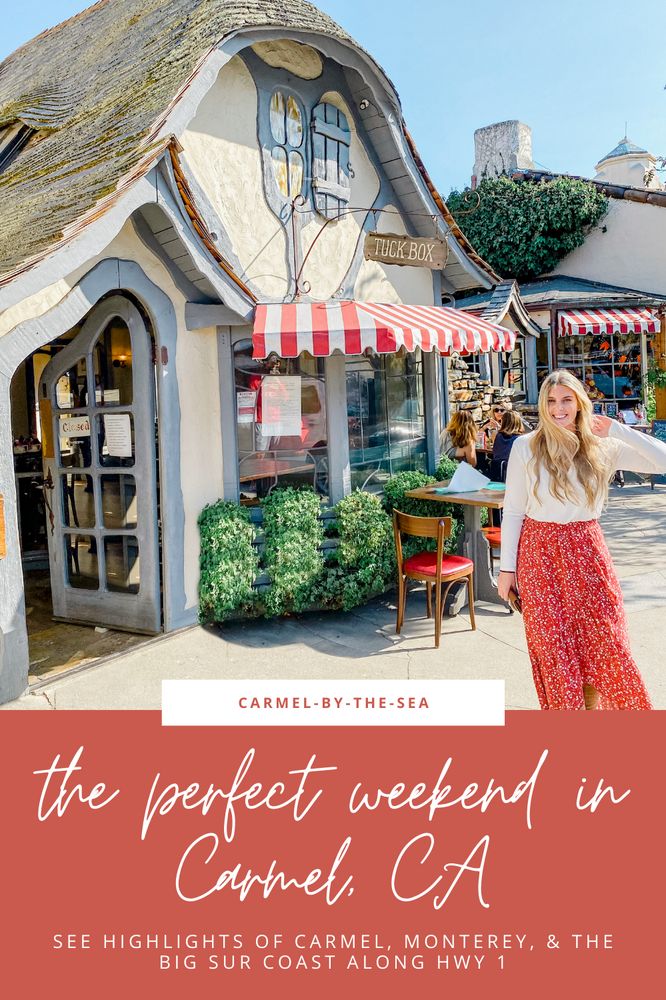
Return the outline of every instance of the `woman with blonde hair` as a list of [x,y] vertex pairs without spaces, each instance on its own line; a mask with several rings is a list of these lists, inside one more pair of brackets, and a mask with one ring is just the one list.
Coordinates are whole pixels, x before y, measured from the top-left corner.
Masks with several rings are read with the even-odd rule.
[[475,422],[469,410],[459,410],[453,414],[446,428],[441,444],[441,453],[447,457],[466,462],[475,467],[477,463],[475,446],[478,430]]
[[540,422],[536,431],[520,436],[512,447],[507,470],[498,592],[507,601],[512,590],[520,594],[529,653],[541,709],[650,709],[652,705],[631,653],[619,582],[597,519],[606,501],[609,481],[617,469],[648,473],[666,472],[666,445],[605,416],[592,414],[592,405],[581,382],[568,371],[555,371],[544,380],[539,397]]

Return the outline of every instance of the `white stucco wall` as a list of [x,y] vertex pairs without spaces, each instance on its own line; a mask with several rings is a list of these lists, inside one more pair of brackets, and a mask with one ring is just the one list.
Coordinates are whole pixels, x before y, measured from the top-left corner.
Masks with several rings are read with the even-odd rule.
[[310,46],[285,39],[278,39],[259,42],[251,46],[253,50],[264,62],[273,67],[285,69],[289,72],[303,79],[314,79],[319,77],[323,70],[323,61],[319,52]]
[[607,229],[605,234],[597,227],[588,236],[584,244],[562,260],[554,272],[644,291],[666,294],[666,207],[644,204],[611,198],[608,212],[598,225]]
[[[432,272],[426,268],[403,267],[364,260],[357,276],[354,289],[354,298],[360,301],[374,301],[390,303],[434,304],[434,290]],[[387,205],[384,212],[378,215],[377,231],[406,234],[406,229],[396,206]]]
[[[597,172],[594,179],[612,184],[642,188],[660,189],[662,185],[656,172],[656,160],[650,153],[640,155],[636,154],[616,157],[600,162],[596,168]],[[649,179],[647,184],[645,183],[646,175]]]
[[0,313],[0,338],[22,323],[43,315],[57,304],[72,290],[68,280],[63,279],[56,282],[14,305]]
[[264,196],[262,165],[257,136],[257,91],[251,75],[241,60],[236,56],[221,70],[215,83],[200,104],[195,117],[180,139],[188,163],[226,228],[242,267],[242,276],[251,279],[268,298],[281,299],[287,292],[286,238],[280,222],[270,210]]
[[[282,225],[268,206],[264,192],[262,163],[257,134],[257,91],[251,75],[243,62],[236,56],[221,70],[215,83],[199,106],[196,116],[180,139],[187,161],[227,230],[244,273],[268,299],[282,299],[287,291],[287,243]],[[350,267],[363,233],[364,211],[348,215],[322,229],[326,221],[316,215],[302,228],[301,237],[302,259],[311,251],[301,275],[310,285],[310,295],[317,300],[328,300],[338,290]],[[392,302],[408,301],[422,303],[433,303],[432,275],[422,269],[387,266],[365,262],[361,266],[355,294],[360,298]],[[357,132],[352,112],[340,94],[328,91],[320,98],[340,108],[347,116],[351,130],[350,160],[353,170],[350,206],[364,208],[374,205],[380,190],[380,178]],[[381,231],[406,232],[399,215],[378,214],[377,228]]]

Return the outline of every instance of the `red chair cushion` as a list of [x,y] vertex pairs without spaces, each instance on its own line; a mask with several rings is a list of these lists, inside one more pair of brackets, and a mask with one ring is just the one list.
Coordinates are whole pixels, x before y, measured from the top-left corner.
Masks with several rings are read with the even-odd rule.
[[[416,574],[435,577],[436,573],[436,553],[431,551],[424,551],[409,557],[403,564],[403,571]],[[454,555],[445,555],[442,559],[442,575],[446,576],[461,572],[473,570],[473,561],[465,557]]]
[[501,528],[498,527],[484,530],[484,534],[490,546],[494,548],[499,548],[501,545]]

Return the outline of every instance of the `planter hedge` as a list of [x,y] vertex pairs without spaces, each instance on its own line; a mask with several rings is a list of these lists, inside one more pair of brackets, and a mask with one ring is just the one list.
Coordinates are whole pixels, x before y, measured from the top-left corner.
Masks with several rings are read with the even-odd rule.
[[[201,545],[199,595],[199,618],[202,623],[220,622],[234,618],[264,615],[268,617],[319,609],[352,609],[389,590],[395,583],[396,568],[392,526],[393,508],[423,516],[450,516],[454,519],[453,534],[446,547],[452,552],[462,523],[460,508],[445,502],[413,500],[404,496],[406,491],[435,482],[434,478],[419,472],[401,472],[386,483],[383,503],[379,496],[358,490],[341,500],[323,521],[320,498],[310,489],[277,488],[262,503],[263,524],[253,524],[248,509],[234,503],[220,501],[204,508],[199,518]],[[457,464],[445,459],[437,468],[437,479],[450,478]],[[409,548],[425,548],[426,541],[411,539]]]

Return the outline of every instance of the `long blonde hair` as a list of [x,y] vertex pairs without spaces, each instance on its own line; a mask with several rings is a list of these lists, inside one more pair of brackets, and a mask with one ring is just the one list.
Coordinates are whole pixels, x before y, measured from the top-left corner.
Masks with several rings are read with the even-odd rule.
[[477,429],[471,414],[468,410],[459,410],[453,414],[446,429],[450,435],[453,445],[457,448],[465,448],[476,439]]
[[[545,470],[550,480],[550,493],[556,500],[577,502],[578,498],[569,479],[569,471],[573,465],[589,506],[595,506],[599,500],[606,498],[611,471],[610,464],[598,437],[592,431],[592,405],[583,385],[576,377],[566,370],[557,370],[548,375],[542,385],[539,396],[539,425],[532,438],[531,445],[536,479],[533,492],[537,500],[541,470]],[[576,400],[578,409],[574,432],[557,424],[549,414],[548,399],[551,389],[557,385],[563,386],[571,390]]]

